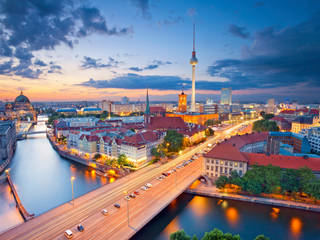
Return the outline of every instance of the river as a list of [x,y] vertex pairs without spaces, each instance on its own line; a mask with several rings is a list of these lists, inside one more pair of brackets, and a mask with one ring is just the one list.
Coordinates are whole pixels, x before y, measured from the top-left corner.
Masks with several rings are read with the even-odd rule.
[[[96,176],[94,172],[90,172],[86,167],[68,160],[61,158],[51,146],[45,134],[37,134],[28,136],[27,140],[18,141],[15,154],[9,166],[11,177],[21,200],[28,212],[38,215],[47,211],[68,201],[72,200],[71,177],[75,175],[74,188],[74,196],[78,197],[103,185],[110,181],[114,181],[114,179],[107,179]],[[24,221],[15,205],[14,199],[6,182],[1,182],[0,187],[0,232]],[[40,122],[30,131],[41,131],[47,129],[44,123]]]
[[188,235],[193,236],[194,233],[198,238],[202,237],[204,233],[217,228],[225,232],[229,232],[235,234],[240,234],[242,240],[253,240],[257,235],[262,234],[266,235],[272,240],[320,240],[320,213],[311,212],[281,207],[279,214],[274,214],[271,206],[253,203],[229,200],[220,201],[216,198],[198,196],[194,196],[190,194],[182,194],[134,236],[131,240],[166,240],[170,239],[170,234],[180,229],[185,229]]

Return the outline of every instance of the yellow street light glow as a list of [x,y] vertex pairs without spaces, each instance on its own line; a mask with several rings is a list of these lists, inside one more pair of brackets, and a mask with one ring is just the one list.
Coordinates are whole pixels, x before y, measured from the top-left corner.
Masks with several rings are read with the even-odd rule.
[[72,183],[75,179],[75,177],[73,175],[71,178]]

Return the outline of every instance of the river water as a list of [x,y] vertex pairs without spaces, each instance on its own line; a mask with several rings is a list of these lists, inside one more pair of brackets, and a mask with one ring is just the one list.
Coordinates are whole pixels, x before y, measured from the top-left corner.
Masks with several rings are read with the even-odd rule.
[[[209,231],[216,227],[226,232],[239,233],[243,239],[249,240],[262,233],[276,240],[288,239],[301,240],[320,240],[320,214],[281,207],[279,215],[273,215],[271,206],[229,200],[221,202],[217,199],[182,194],[147,225],[132,239],[137,240],[167,240],[172,232],[184,228],[189,235],[195,234],[200,238],[205,231]],[[18,142],[15,155],[10,165],[11,176],[21,200],[28,212],[38,215],[72,199],[70,178],[75,175],[74,188],[76,198],[115,179],[101,179],[84,166],[62,158],[55,152],[44,134],[28,135],[28,139]],[[16,207],[13,197],[7,184],[3,181],[0,185],[0,232],[24,221]],[[39,123],[32,131],[40,131],[45,129],[44,123]]]
[[240,234],[242,240],[253,240],[257,235],[262,234],[266,235],[272,240],[320,240],[320,213],[309,212],[295,209],[285,208],[280,208],[279,214],[273,214],[272,206],[229,200],[220,201],[216,198],[198,196],[194,196],[189,194],[182,194],[134,236],[131,240],[166,240],[170,239],[170,234],[180,229],[184,229],[190,236],[197,235],[198,239],[202,237],[204,233],[217,228],[225,232],[229,232],[235,234]]
[[[94,172],[90,172],[86,167],[68,160],[61,158],[51,146],[45,134],[29,135],[26,140],[18,141],[15,154],[10,165],[10,174],[19,196],[27,211],[38,215],[47,211],[68,201],[72,200],[71,176],[75,176],[74,187],[74,196],[78,197],[101,186],[115,179],[107,179],[96,176]],[[17,208],[9,187],[6,182],[1,182],[0,187],[0,232],[24,221],[23,220]],[[40,122],[30,131],[42,131],[46,129],[45,124]]]

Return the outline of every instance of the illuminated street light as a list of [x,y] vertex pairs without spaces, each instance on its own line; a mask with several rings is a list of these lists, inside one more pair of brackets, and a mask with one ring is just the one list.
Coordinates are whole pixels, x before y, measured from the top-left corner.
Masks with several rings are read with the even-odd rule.
[[74,208],[74,190],[73,183],[75,179],[75,178],[73,175],[70,180],[71,180],[72,190],[72,202]]

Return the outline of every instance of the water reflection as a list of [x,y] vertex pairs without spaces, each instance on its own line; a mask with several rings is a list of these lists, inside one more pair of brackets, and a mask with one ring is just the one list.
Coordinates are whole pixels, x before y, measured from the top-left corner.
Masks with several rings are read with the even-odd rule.
[[200,196],[195,196],[191,201],[189,205],[190,208],[195,217],[200,218],[202,218],[210,209],[210,205],[208,199],[208,198]]
[[292,234],[294,237],[298,237],[301,233],[302,229],[302,224],[303,226],[301,219],[297,217],[293,217],[292,219],[291,217],[290,226],[290,230]]
[[237,209],[233,207],[229,207],[229,209],[228,207],[225,213],[226,218],[228,221],[230,225],[235,226],[238,224],[239,218],[239,214]]

